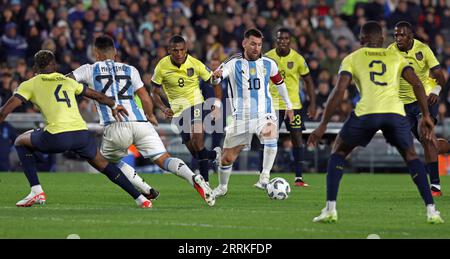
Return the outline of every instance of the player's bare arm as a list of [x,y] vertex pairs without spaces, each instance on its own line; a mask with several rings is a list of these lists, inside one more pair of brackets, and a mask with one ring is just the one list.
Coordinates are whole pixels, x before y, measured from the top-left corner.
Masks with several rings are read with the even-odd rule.
[[309,97],[310,103],[308,109],[308,114],[309,118],[314,118],[316,115],[316,96],[314,90],[315,88],[312,77],[310,74],[309,74],[304,77],[304,79],[306,87],[307,94]]
[[146,115],[148,121],[154,125],[154,126],[158,126],[158,122],[153,112],[153,102],[148,93],[145,87],[141,87],[140,89],[136,91],[136,93],[140,99],[142,104],[143,109]]
[[107,106],[111,108],[114,118],[118,121],[122,121],[124,117],[128,117],[128,113],[127,111],[122,105],[118,105],[112,100],[105,95],[89,88],[87,88],[85,93],[84,96],[85,96]]
[[19,97],[15,96],[12,96],[6,103],[5,105],[0,108],[0,123],[1,123],[5,120],[8,115],[18,107],[22,105],[22,101]]
[[330,94],[323,114],[322,119],[317,129],[312,132],[308,139],[308,146],[313,147],[317,146],[318,143],[323,136],[327,128],[327,124],[328,124],[332,116],[337,109],[344,96],[346,90],[350,84],[352,78],[349,73],[341,73],[338,77],[336,85]]
[[443,72],[441,68],[438,66],[439,67],[432,68],[430,71],[430,76],[437,81],[438,85],[432,91],[428,97],[428,102],[430,105],[437,104],[435,103],[439,102],[439,96],[441,92],[442,88],[446,83],[446,80]]
[[169,107],[165,106],[161,98],[161,97],[164,93],[163,94],[162,86],[153,82],[152,83],[152,96],[154,104],[163,112],[167,119],[171,119],[173,117],[174,113]]

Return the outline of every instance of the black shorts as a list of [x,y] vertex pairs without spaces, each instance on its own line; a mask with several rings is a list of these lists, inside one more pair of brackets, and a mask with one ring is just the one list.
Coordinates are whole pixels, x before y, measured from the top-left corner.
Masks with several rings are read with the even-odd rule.
[[[417,101],[410,104],[407,104],[404,106],[405,108],[407,119],[409,120],[411,127],[411,131],[416,138],[416,139],[420,140],[418,129],[419,120],[421,119],[422,115],[418,102]],[[436,104],[428,106],[431,117],[434,119],[435,125],[437,122],[437,118],[439,106],[439,103],[436,103]]]
[[279,125],[280,129],[284,121],[286,128],[289,132],[296,131],[302,131],[306,129],[302,116],[303,116],[302,109],[295,109],[294,112],[294,118],[291,124],[288,117],[284,118],[286,113],[286,110],[278,110],[278,115],[279,121],[278,119]]
[[343,141],[348,145],[361,146],[366,147],[378,130],[381,130],[387,142],[401,150],[405,150],[413,145],[413,140],[408,119],[404,116],[397,114],[391,114],[387,113],[383,114],[371,114],[358,117],[353,111],[344,124],[339,134]]
[[182,138],[182,143],[185,144],[191,139],[192,127],[195,123],[203,123],[204,119],[211,113],[211,110],[204,109],[203,103],[190,107],[186,109],[177,117],[173,118],[172,124],[175,124],[179,131]]
[[31,141],[34,148],[39,151],[45,153],[60,153],[68,151],[72,151],[78,154],[83,158],[88,159],[92,159],[96,157],[97,151],[96,139],[92,136],[88,130],[84,130],[65,132],[54,134],[48,132],[40,129],[38,129],[31,133]]

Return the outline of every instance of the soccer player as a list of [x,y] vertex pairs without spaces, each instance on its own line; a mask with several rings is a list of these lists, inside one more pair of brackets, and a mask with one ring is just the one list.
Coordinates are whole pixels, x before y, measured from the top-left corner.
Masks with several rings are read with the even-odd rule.
[[271,87],[277,87],[281,97],[286,105],[286,115],[292,123],[294,114],[285,84],[275,61],[267,57],[261,55],[263,36],[258,29],[250,29],[245,32],[243,43],[244,53],[235,55],[221,65],[219,69],[214,72],[216,78],[228,79],[229,83],[228,94],[233,110],[233,121],[227,128],[219,170],[219,186],[213,191],[216,197],[224,196],[227,192],[229,179],[234,161],[245,147],[250,146],[253,134],[257,135],[264,147],[262,170],[257,186],[259,188],[265,188],[269,180],[272,167],[277,153],[278,127],[273,101],[269,90],[271,81],[274,85]]
[[[117,121],[108,110],[104,104],[96,103],[104,130],[104,135],[101,148],[101,153],[109,161],[117,165],[134,185],[149,199],[155,199],[159,194],[139,177],[131,166],[120,160],[128,154],[128,149],[133,143],[144,158],[149,158],[159,167],[185,179],[196,189],[209,206],[213,206],[215,202],[211,189],[200,175],[195,175],[183,161],[178,158],[171,157],[165,148],[158,134],[151,123],[157,126],[157,120],[153,113],[153,103],[140,77],[139,73],[135,67],[114,61],[117,54],[112,37],[107,36],[99,36],[94,43],[94,51],[97,62],[91,65],[86,63],[68,75],[79,82],[87,83],[89,87],[105,94],[125,107],[129,115],[123,122]],[[140,98],[144,111],[138,108],[134,99],[135,94]]]
[[46,127],[42,130],[29,131],[22,134],[15,140],[15,147],[19,156],[25,174],[31,186],[31,193],[15,205],[22,207],[27,207],[37,204],[45,204],[46,196],[38,179],[34,151],[46,153],[61,153],[67,151],[73,151],[89,161],[91,165],[106,176],[113,182],[129,193],[141,208],[152,208],[152,203],[139,192],[115,165],[108,162],[100,153],[96,145],[96,141],[90,134],[79,112],[75,96],[84,95],[111,108],[110,114],[118,120],[127,113],[125,109],[104,95],[94,91],[61,74],[56,72],[56,62],[53,52],[46,50],[41,50],[35,54],[34,59],[36,76],[22,83],[14,94],[0,110],[0,122],[4,121],[8,114],[27,101],[30,101],[39,107],[46,122]]
[[[279,128],[285,123],[287,129],[290,133],[290,137],[293,145],[293,162],[295,173],[295,186],[304,187],[309,186],[304,181],[302,175],[302,164],[304,157],[304,146],[302,142],[302,130],[305,130],[304,121],[302,117],[302,103],[300,97],[300,79],[304,80],[308,97],[309,95],[310,103],[308,109],[308,115],[314,118],[316,111],[315,95],[314,91],[315,87],[306,62],[302,55],[290,48],[291,40],[291,33],[289,29],[285,28],[280,28],[277,32],[276,42],[278,46],[265,55],[276,61],[289,93],[289,97],[292,103],[294,111],[294,119],[291,124],[286,120],[279,119]],[[273,99],[275,109],[280,118],[283,118],[286,112],[286,106],[277,91],[276,87],[270,87],[270,92]]]
[[[156,106],[165,114],[167,118],[173,118],[172,122],[177,126],[181,133],[182,141],[186,146],[194,158],[198,160],[199,168],[200,173],[207,182],[209,181],[209,160],[218,160],[220,157],[220,147],[217,147],[212,150],[207,150],[204,145],[204,128],[203,121],[208,114],[207,111],[211,107],[205,107],[203,96],[200,89],[200,79],[211,84],[213,79],[212,73],[202,62],[191,56],[187,52],[186,42],[182,36],[176,35],[169,40],[169,55],[159,61],[155,69],[152,79],[152,96]],[[215,117],[221,106],[222,90],[219,85],[214,85],[215,96],[214,107],[211,116]],[[170,108],[165,105],[160,97],[166,95],[170,104]]]
[[[394,32],[395,42],[391,44],[388,48],[401,54],[409,63],[413,67],[415,72],[418,76],[425,88],[428,99],[429,110],[434,122],[437,122],[438,109],[439,105],[439,95],[441,91],[441,86],[445,86],[446,81],[437,59],[430,48],[425,44],[414,38],[411,25],[408,22],[402,21],[396,24]],[[435,135],[432,141],[420,138],[418,130],[418,122],[421,116],[421,112],[418,103],[411,86],[405,79],[400,78],[400,98],[405,105],[405,111],[411,125],[411,130],[415,137],[422,143],[425,153],[426,168],[430,178],[432,195],[437,197],[442,195],[440,183],[438,164],[438,148],[432,143],[436,141]]]
[[313,219],[314,222],[334,222],[338,219],[336,205],[339,183],[342,177],[346,158],[356,146],[366,146],[378,130],[382,131],[388,143],[396,147],[406,162],[413,180],[417,186],[426,206],[427,212],[427,222],[432,223],[444,223],[435,207],[424,165],[419,159],[414,148],[409,122],[405,115],[404,107],[399,95],[399,80],[401,76],[411,84],[423,115],[419,123],[419,129],[424,138],[431,139],[434,124],[428,110],[425,92],[419,79],[412,68],[402,56],[394,51],[382,48],[383,40],[381,25],[377,22],[370,21],[362,26],[360,36],[362,48],[353,52],[343,60],[336,85],[329,98],[321,121],[317,129],[312,132],[308,140],[308,145],[315,146],[325,133],[329,120],[343,98],[344,94],[353,78],[361,95],[361,98],[354,111],[349,117],[338,135],[328,162],[327,187],[327,204],[319,216]]

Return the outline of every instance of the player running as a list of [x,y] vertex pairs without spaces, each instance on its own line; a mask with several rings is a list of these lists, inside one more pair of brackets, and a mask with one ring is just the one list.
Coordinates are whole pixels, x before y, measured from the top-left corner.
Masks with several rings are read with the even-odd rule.
[[[439,104],[439,95],[443,86],[446,82],[445,77],[440,67],[439,62],[429,47],[425,44],[414,38],[411,25],[407,22],[402,21],[396,24],[394,37],[396,41],[389,46],[388,48],[401,54],[409,63],[413,68],[424,86],[428,99],[429,111],[436,124],[437,121],[438,110]],[[426,168],[430,178],[432,195],[436,197],[442,196],[439,173],[438,158],[438,150],[435,144],[436,138],[434,135],[432,141],[420,138],[418,130],[418,122],[421,116],[421,111],[418,103],[411,86],[404,78],[400,78],[400,98],[405,105],[406,115],[410,122],[411,126],[411,130],[414,135],[422,144],[425,154]]]
[[[108,110],[106,106],[97,102],[97,108],[99,112],[101,123],[104,127],[104,135],[101,148],[102,153],[108,161],[117,164],[132,183],[142,191],[147,198],[152,199],[156,198],[159,194],[139,177],[131,166],[120,160],[128,154],[128,149],[133,143],[143,157],[150,159],[161,168],[183,178],[196,189],[209,206],[213,206],[215,202],[211,189],[200,175],[196,176],[182,160],[170,156],[157,133],[151,123],[156,125],[157,121],[153,113],[153,106],[152,101],[146,90],[138,72],[135,67],[114,61],[116,54],[113,39],[108,36],[99,36],[94,43],[94,50],[97,62],[91,65],[86,63],[68,75],[77,81],[88,84],[90,88],[105,94],[125,107],[130,115],[123,122],[117,121]],[[141,99],[144,111],[138,108],[134,99],[135,93]]]
[[46,197],[38,178],[34,151],[46,153],[61,153],[67,151],[73,151],[88,161],[91,165],[132,196],[141,208],[152,208],[152,203],[139,192],[115,165],[111,164],[100,154],[94,138],[89,132],[79,112],[77,103],[76,96],[84,96],[93,99],[107,107],[111,108],[108,112],[117,120],[121,120],[121,115],[127,115],[126,110],[103,94],[94,91],[61,74],[56,72],[56,61],[53,53],[47,50],[41,50],[35,54],[34,59],[36,76],[22,83],[14,94],[0,110],[0,122],[4,121],[8,114],[28,100],[39,107],[46,122],[45,130],[31,130],[20,135],[15,142],[15,147],[20,159],[25,174],[31,186],[31,193],[15,205],[22,207],[29,207],[35,204],[45,204]]
[[[277,47],[266,53],[266,56],[276,61],[286,85],[290,99],[292,103],[294,112],[294,119],[292,123],[287,120],[280,119],[278,125],[280,129],[284,121],[287,129],[290,133],[290,137],[293,145],[293,162],[295,173],[295,186],[304,187],[309,186],[304,181],[302,175],[302,165],[305,154],[305,150],[302,139],[302,131],[306,129],[304,123],[302,116],[302,103],[300,97],[300,79],[304,80],[306,87],[306,91],[310,101],[308,109],[308,116],[313,118],[316,113],[316,108],[315,95],[314,91],[315,87],[306,62],[302,55],[290,48],[292,34],[288,28],[282,28],[277,31]],[[270,87],[270,93],[273,99],[274,107],[280,118],[283,118],[286,113],[286,106],[280,97],[276,87]]]
[[354,111],[347,120],[336,139],[328,164],[327,185],[327,204],[319,216],[314,218],[313,222],[334,222],[338,219],[336,205],[339,184],[342,177],[346,157],[358,146],[366,146],[378,130],[382,131],[388,143],[396,147],[406,162],[412,178],[418,189],[425,203],[427,211],[427,222],[432,223],[444,223],[435,207],[424,165],[419,159],[414,148],[409,122],[405,115],[404,107],[399,95],[399,80],[401,76],[411,84],[423,115],[419,123],[419,129],[424,138],[431,139],[434,124],[428,110],[427,101],[424,89],[419,79],[412,68],[402,56],[394,51],[382,48],[383,40],[381,25],[377,22],[371,21],[363,25],[361,29],[361,43],[363,47],[349,55],[343,60],[336,85],[329,97],[322,119],[318,128],[312,132],[308,140],[308,145],[315,146],[325,133],[329,120],[343,98],[345,91],[353,78],[361,95],[361,99],[358,103]]

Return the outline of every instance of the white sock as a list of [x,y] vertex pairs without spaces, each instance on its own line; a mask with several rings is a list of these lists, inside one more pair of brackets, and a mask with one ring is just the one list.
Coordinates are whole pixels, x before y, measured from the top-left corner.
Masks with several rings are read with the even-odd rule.
[[193,186],[194,184],[193,180],[193,176],[195,175],[191,170],[181,159],[169,157],[164,162],[164,169],[180,177],[185,179],[187,181]]
[[31,192],[34,194],[39,194],[43,192],[43,190],[41,186],[42,185],[36,185],[31,187]]
[[425,207],[427,207],[427,215],[434,214],[435,214],[436,208],[435,210],[435,205],[433,204],[429,204]]
[[226,166],[219,166],[219,172],[218,170],[219,178],[219,185],[225,186],[225,188],[228,184],[229,180],[232,170],[233,164]]
[[149,192],[151,188],[152,187],[149,185],[135,172],[134,168],[126,163],[121,161],[117,165],[118,167],[132,184],[139,190],[144,193],[149,194]]
[[330,211],[336,210],[336,201],[327,201],[326,206],[327,210]]
[[261,173],[266,175],[270,177],[270,172],[273,166],[277,153],[277,139],[266,139],[268,140],[264,140],[264,154],[263,159],[262,172]]
[[135,199],[137,205],[141,205],[144,201],[148,201],[147,200],[143,195],[140,195],[139,197]]

